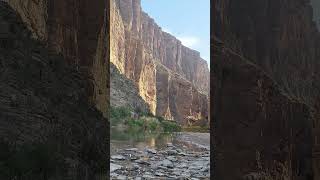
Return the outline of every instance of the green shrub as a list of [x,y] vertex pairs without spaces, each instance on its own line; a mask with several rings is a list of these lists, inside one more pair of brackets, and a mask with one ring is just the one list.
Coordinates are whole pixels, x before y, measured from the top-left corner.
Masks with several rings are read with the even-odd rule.
[[150,123],[149,121],[149,129],[152,131],[156,131],[158,129],[159,125],[159,123],[155,121],[151,121]]
[[165,120],[163,117],[159,116],[156,117],[159,121],[160,122],[166,121]]
[[161,121],[161,125],[162,125],[164,133],[165,132],[177,132],[181,131],[181,127],[175,122],[171,122],[166,120],[162,120],[164,121]]
[[142,112],[138,112],[139,116],[151,117],[155,117],[154,116],[150,111],[146,112],[140,111]]
[[142,128],[144,124],[143,120],[139,119],[129,119],[127,122],[128,126],[134,128]]
[[110,117],[111,125],[115,125],[120,123],[124,123],[125,121],[131,117],[131,112],[130,108],[124,107],[111,107],[110,110]]
[[146,131],[152,131],[150,132],[160,131],[169,132],[176,132],[181,131],[181,127],[175,122],[166,120],[162,117],[153,115],[149,112],[145,112],[139,111],[139,116],[143,116],[141,118],[135,119],[131,118],[131,109],[126,107],[111,107],[110,112],[110,117],[111,125],[124,124],[125,124],[131,129],[129,130],[145,132]]

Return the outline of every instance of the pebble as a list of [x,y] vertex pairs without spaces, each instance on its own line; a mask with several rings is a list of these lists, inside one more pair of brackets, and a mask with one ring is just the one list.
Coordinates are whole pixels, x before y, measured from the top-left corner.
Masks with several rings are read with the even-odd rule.
[[122,169],[122,166],[117,164],[111,163],[110,164],[110,172],[113,172],[117,170]]
[[126,158],[124,156],[120,155],[115,155],[111,156],[111,159],[116,160],[125,160]]
[[130,151],[137,152],[139,150],[136,148],[128,148],[130,149],[126,149],[126,151]]
[[145,148],[146,152],[154,154],[158,153],[157,152],[157,151],[153,149],[146,148],[146,150]]
[[162,161],[161,160],[160,164],[165,167],[172,168],[174,167],[172,162],[169,160],[166,159]]

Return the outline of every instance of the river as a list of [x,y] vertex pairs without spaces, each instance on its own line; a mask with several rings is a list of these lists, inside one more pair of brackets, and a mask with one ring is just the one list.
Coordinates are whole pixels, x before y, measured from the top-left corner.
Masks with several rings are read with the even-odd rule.
[[210,137],[209,133],[195,133],[189,132],[148,134],[133,132],[122,132],[113,129],[111,132],[111,158],[110,171],[111,179],[191,179],[210,179]]

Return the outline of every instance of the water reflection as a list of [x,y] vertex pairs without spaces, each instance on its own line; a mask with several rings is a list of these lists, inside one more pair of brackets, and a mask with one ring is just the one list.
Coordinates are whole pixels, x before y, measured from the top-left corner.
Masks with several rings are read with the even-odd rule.
[[125,131],[118,130],[114,128],[111,128],[111,132],[110,134],[112,145],[111,149],[113,149],[119,147],[125,148],[128,147],[134,147],[139,149],[142,150],[147,147],[150,148],[161,149],[165,147],[166,147],[167,143],[171,143],[174,139],[175,135],[171,133],[149,133],[138,131],[125,130]]

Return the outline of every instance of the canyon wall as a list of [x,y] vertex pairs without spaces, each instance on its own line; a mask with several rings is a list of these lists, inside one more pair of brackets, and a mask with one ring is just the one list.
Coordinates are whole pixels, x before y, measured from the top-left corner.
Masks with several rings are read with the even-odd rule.
[[217,16],[221,26],[217,25],[216,35],[224,38],[224,41],[228,47],[241,54],[264,69],[289,95],[310,105],[314,104],[315,96],[317,93],[313,85],[318,84],[315,78],[318,74],[320,51],[320,34],[317,29],[316,23],[313,20],[313,10],[309,0],[303,1],[297,0],[265,1],[257,1],[247,0],[243,2],[232,0],[219,0]]
[[56,53],[62,54],[68,63],[76,65],[79,71],[83,72],[87,77],[88,86],[91,91],[87,101],[93,104],[106,116],[109,92],[108,87],[108,74],[109,70],[107,53],[109,52],[107,36],[107,1],[97,1],[91,2],[87,0],[37,0],[3,0],[9,3],[11,7],[17,11],[28,28],[32,33],[32,37],[45,43],[47,48]]
[[[93,104],[88,103],[88,97],[92,97],[92,88],[88,80],[88,72],[79,70],[77,64],[68,62],[65,54],[59,54],[54,50],[47,48],[51,41],[43,41],[45,29],[39,29],[43,24],[37,24],[37,20],[44,20],[36,15],[42,15],[42,7],[36,8],[33,13],[26,8],[44,5],[35,3],[41,1],[21,1],[21,7],[17,6],[13,9],[7,3],[0,1],[0,133],[0,160],[1,164],[0,171],[0,179],[78,179],[83,180],[106,179],[108,168],[108,122],[101,112],[96,109]],[[96,50],[87,54],[99,54],[96,59],[101,58],[103,45]],[[96,42],[100,34],[101,40],[104,34],[99,30],[97,36]],[[25,13],[20,19],[21,10]]]
[[184,125],[193,124],[206,123],[208,116],[209,69],[206,61],[201,58],[199,52],[190,49],[182,45],[180,41],[173,36],[163,31],[141,8],[140,0],[111,0],[111,20],[110,35],[111,61],[119,70],[123,74],[134,82],[138,88],[140,96],[148,103],[152,113],[156,115],[162,116],[168,119],[175,120]]
[[212,11],[214,24],[212,45],[214,49],[214,67],[212,76],[215,78],[214,83],[213,129],[217,150],[216,167],[215,171],[218,178],[241,179],[319,179],[319,147],[318,143],[319,129],[318,117],[319,111],[319,82],[320,34],[313,19],[312,7],[309,0],[304,1],[296,0],[246,1],[228,0],[218,0],[213,5],[214,7]]
[[215,51],[213,75],[216,79],[215,85],[213,121],[213,127],[215,146],[214,155],[215,169],[213,170],[215,179],[223,179],[227,180],[240,179],[247,180],[251,179],[256,180],[264,179],[277,180],[288,180],[307,179],[311,177],[313,173],[312,168],[312,115],[308,106],[287,96],[275,82],[260,68],[243,57],[235,53],[228,49],[222,51],[222,47],[218,47]]

